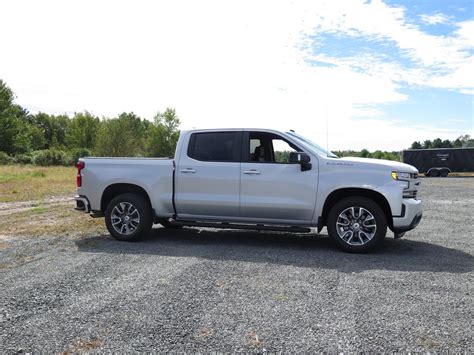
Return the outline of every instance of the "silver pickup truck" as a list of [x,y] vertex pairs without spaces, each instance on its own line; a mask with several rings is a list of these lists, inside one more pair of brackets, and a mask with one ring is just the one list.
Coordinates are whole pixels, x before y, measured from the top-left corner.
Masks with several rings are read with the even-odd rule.
[[108,230],[114,238],[124,241],[136,241],[148,233],[154,223],[170,228],[189,226],[299,232],[310,232],[313,226],[319,233],[325,225],[329,235],[340,248],[352,252],[365,252],[378,244],[385,238],[388,226],[397,238],[418,225],[422,216],[421,202],[416,194],[419,187],[418,171],[412,166],[392,161],[358,158],[340,158],[292,131],[282,132],[265,129],[216,129],[183,131],[178,142],[174,159],[144,158],[81,158],[78,163],[76,209],[90,214],[94,217],[104,217]]

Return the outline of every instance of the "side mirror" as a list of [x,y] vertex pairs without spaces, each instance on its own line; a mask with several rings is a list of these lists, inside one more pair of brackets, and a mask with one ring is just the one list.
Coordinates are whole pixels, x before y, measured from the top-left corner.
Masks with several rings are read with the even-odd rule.
[[303,152],[290,152],[289,162],[295,164],[300,164],[301,166],[301,171],[306,171],[311,170],[312,166],[310,157],[307,153]]

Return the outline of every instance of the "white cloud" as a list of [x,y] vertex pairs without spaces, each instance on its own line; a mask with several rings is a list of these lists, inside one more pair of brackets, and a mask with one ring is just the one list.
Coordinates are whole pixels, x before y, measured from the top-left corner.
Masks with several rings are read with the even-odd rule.
[[[430,66],[442,66],[442,75],[430,76],[430,85],[466,91],[473,87],[467,76],[472,69],[463,50],[472,46],[471,22],[462,23],[454,36],[444,38],[427,35],[405,21],[403,8],[390,7],[379,1],[300,1],[296,2],[270,1],[174,1],[166,2],[144,1],[11,1],[0,2],[2,43],[0,57],[0,75],[17,93],[19,102],[34,111],[71,112],[87,109],[98,115],[112,116],[124,111],[132,111],[149,118],[158,110],[171,106],[175,107],[183,122],[182,128],[201,127],[257,126],[284,129],[292,128],[325,142],[327,111],[332,147],[337,149],[358,147],[396,149],[408,146],[419,133],[416,127],[401,128],[399,124],[383,121],[383,114],[376,105],[404,101],[407,97],[399,92],[399,81],[425,84]],[[353,59],[321,58],[334,63],[336,67],[313,67],[307,61],[310,57],[305,48],[313,35],[328,31],[393,41],[421,65],[407,70],[394,63],[382,62],[376,58]],[[458,134],[457,130],[443,131],[424,127],[426,134],[454,136]],[[355,117],[370,117],[366,121]]]
[[[471,52],[474,48],[474,21],[468,21],[457,23],[458,29],[452,36],[437,36],[425,33],[416,26],[406,20],[404,8],[389,6],[379,0],[374,0],[369,3],[362,1],[340,2],[331,2],[330,8],[322,8],[321,20],[316,27],[316,33],[325,33],[329,32],[342,34],[355,37],[365,37],[370,39],[391,41],[421,69],[429,70],[430,76],[438,72],[455,71],[470,63],[472,56]],[[457,82],[448,87],[458,88]]]
[[450,23],[450,17],[442,13],[438,12],[432,15],[422,14],[420,17],[422,22],[429,25],[446,24]]

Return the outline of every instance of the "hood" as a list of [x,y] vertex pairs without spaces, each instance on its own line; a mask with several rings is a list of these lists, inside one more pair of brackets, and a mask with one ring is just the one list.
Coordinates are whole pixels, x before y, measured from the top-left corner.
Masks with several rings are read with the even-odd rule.
[[394,171],[412,173],[418,173],[418,170],[414,166],[407,164],[395,161],[386,160],[380,159],[367,158],[351,157],[345,157],[337,159],[348,163],[352,163],[355,165],[370,165],[374,167],[380,166],[378,167],[382,168],[388,168]]

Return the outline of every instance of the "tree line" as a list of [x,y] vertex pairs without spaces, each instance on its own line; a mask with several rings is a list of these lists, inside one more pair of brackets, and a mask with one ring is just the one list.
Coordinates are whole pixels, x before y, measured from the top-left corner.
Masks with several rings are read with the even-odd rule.
[[457,148],[474,147],[474,139],[471,138],[469,134],[459,136],[456,140],[450,141],[452,140],[442,140],[439,138],[434,139],[433,141],[429,140],[426,140],[422,142],[418,141],[413,142],[410,149],[420,149],[443,148]]
[[91,155],[102,156],[129,156],[162,157],[172,156],[179,136],[179,127],[180,121],[174,108],[168,108],[163,112],[159,112],[154,116],[152,121],[142,118],[132,112],[124,113],[112,118],[98,117],[87,111],[76,113],[71,117],[67,115],[53,115],[41,112],[32,114],[14,102],[14,92],[0,78],[0,163],[29,163],[41,165],[63,165],[74,164],[79,157]]
[[338,151],[332,151],[339,157],[360,157],[365,158],[384,159],[389,160],[400,161],[400,152],[396,151],[390,151],[392,152],[378,150],[371,152],[366,149],[362,149],[361,151],[348,150]]
[[[87,111],[76,113],[71,117],[67,115],[53,115],[41,112],[33,115],[16,103],[13,91],[0,78],[0,164],[12,163],[46,165],[73,165],[81,156],[119,156],[168,157],[173,155],[179,136],[179,127],[180,121],[174,108],[168,108],[163,112],[158,112],[151,121],[140,117],[132,112],[124,113],[112,118],[104,117],[100,118]],[[474,140],[468,135],[463,135],[452,141],[439,139],[412,142],[411,149],[474,147]],[[378,150],[372,153],[365,149],[359,151],[347,150],[333,152],[341,157],[350,156],[394,160],[400,160],[400,153],[395,151],[389,152]]]
[[[474,147],[474,139],[471,139],[469,134],[459,136],[456,140],[443,140],[439,138],[432,140],[426,140],[422,142],[418,141],[413,142],[410,149],[422,149],[445,148],[457,148]],[[370,152],[366,149],[359,151],[348,150],[342,151],[334,151],[334,153],[340,157],[359,157],[380,159],[393,160],[400,161],[400,152],[396,151],[389,152],[377,150],[373,152]]]

